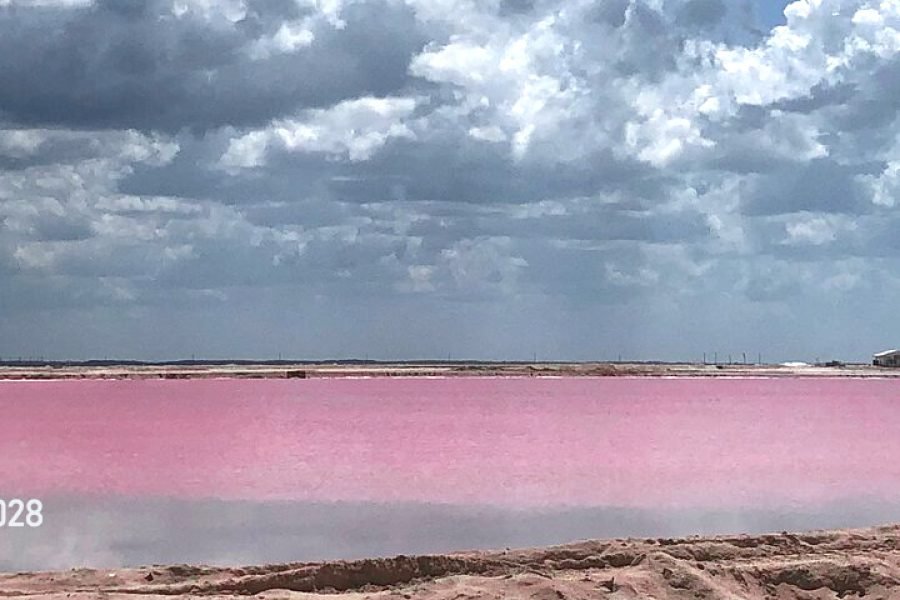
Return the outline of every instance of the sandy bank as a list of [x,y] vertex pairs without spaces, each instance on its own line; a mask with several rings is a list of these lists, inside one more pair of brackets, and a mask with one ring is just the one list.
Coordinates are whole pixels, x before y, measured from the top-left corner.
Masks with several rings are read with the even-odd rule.
[[260,364],[214,364],[192,365],[175,364],[119,365],[74,365],[20,366],[0,365],[0,380],[117,379],[207,379],[211,378],[284,379],[365,377],[646,377],[846,377],[866,378],[900,377],[900,369],[879,368],[868,365],[820,366],[742,365],[662,364],[634,363],[447,363],[380,363],[363,365],[326,363]]
[[751,599],[900,598],[900,525],[880,528],[794,534],[674,539],[595,541],[538,549],[376,559],[358,561],[278,565],[238,568],[213,568],[189,566],[152,567],[113,571],[74,570],[54,573],[24,573],[0,575],[0,596],[39,598],[82,598],[133,599],[157,597],[229,597],[254,595],[259,598],[422,598],[439,600],[485,598],[610,599],[655,598]]

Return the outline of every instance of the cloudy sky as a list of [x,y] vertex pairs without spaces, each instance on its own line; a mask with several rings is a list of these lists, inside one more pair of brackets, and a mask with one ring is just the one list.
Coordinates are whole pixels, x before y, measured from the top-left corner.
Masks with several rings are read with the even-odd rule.
[[295,357],[616,359],[699,359],[705,351],[773,359],[866,358],[871,352],[900,344],[896,304],[900,295],[900,136],[900,2],[893,0],[252,0],[0,0],[0,356],[71,358]]

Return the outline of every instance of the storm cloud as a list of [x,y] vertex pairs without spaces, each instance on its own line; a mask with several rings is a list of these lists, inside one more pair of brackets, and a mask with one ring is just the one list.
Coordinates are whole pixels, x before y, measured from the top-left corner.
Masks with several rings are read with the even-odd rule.
[[865,359],[870,351],[899,343],[889,300],[900,292],[900,254],[895,197],[900,190],[900,51],[900,7],[870,0],[722,1],[716,0],[354,0],[0,0],[0,356],[179,358],[193,354],[214,357],[528,358],[561,359],[697,359],[705,352],[763,354],[770,359]]

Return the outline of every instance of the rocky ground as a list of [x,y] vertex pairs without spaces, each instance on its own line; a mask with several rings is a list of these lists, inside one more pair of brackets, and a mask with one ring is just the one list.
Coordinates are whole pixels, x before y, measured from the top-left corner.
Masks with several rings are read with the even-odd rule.
[[379,599],[408,598],[455,600],[482,598],[521,598],[554,600],[600,598],[619,599],[824,599],[837,598],[900,599],[900,525],[879,528],[808,533],[704,538],[594,541],[550,548],[413,557],[404,556],[357,561],[228,568],[189,566],[160,566],[114,571],[79,570],[51,573],[23,573],[0,575],[0,596],[23,597],[35,600],[101,598],[108,600],[144,600],[161,597],[173,598],[253,596],[262,600],[314,598]]

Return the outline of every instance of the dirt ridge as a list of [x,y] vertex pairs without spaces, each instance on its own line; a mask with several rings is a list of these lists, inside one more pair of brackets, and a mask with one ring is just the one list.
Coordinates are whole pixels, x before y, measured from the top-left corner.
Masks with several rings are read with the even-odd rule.
[[47,598],[224,597],[253,596],[268,598],[413,598],[446,599],[515,597],[568,599],[591,598],[688,598],[713,600],[746,598],[807,599],[839,598],[900,599],[900,524],[869,529],[761,535],[588,541],[553,547],[494,552],[463,552],[450,554],[226,568],[177,565],[111,571],[76,569],[67,572],[0,574],[0,596],[41,599]]

